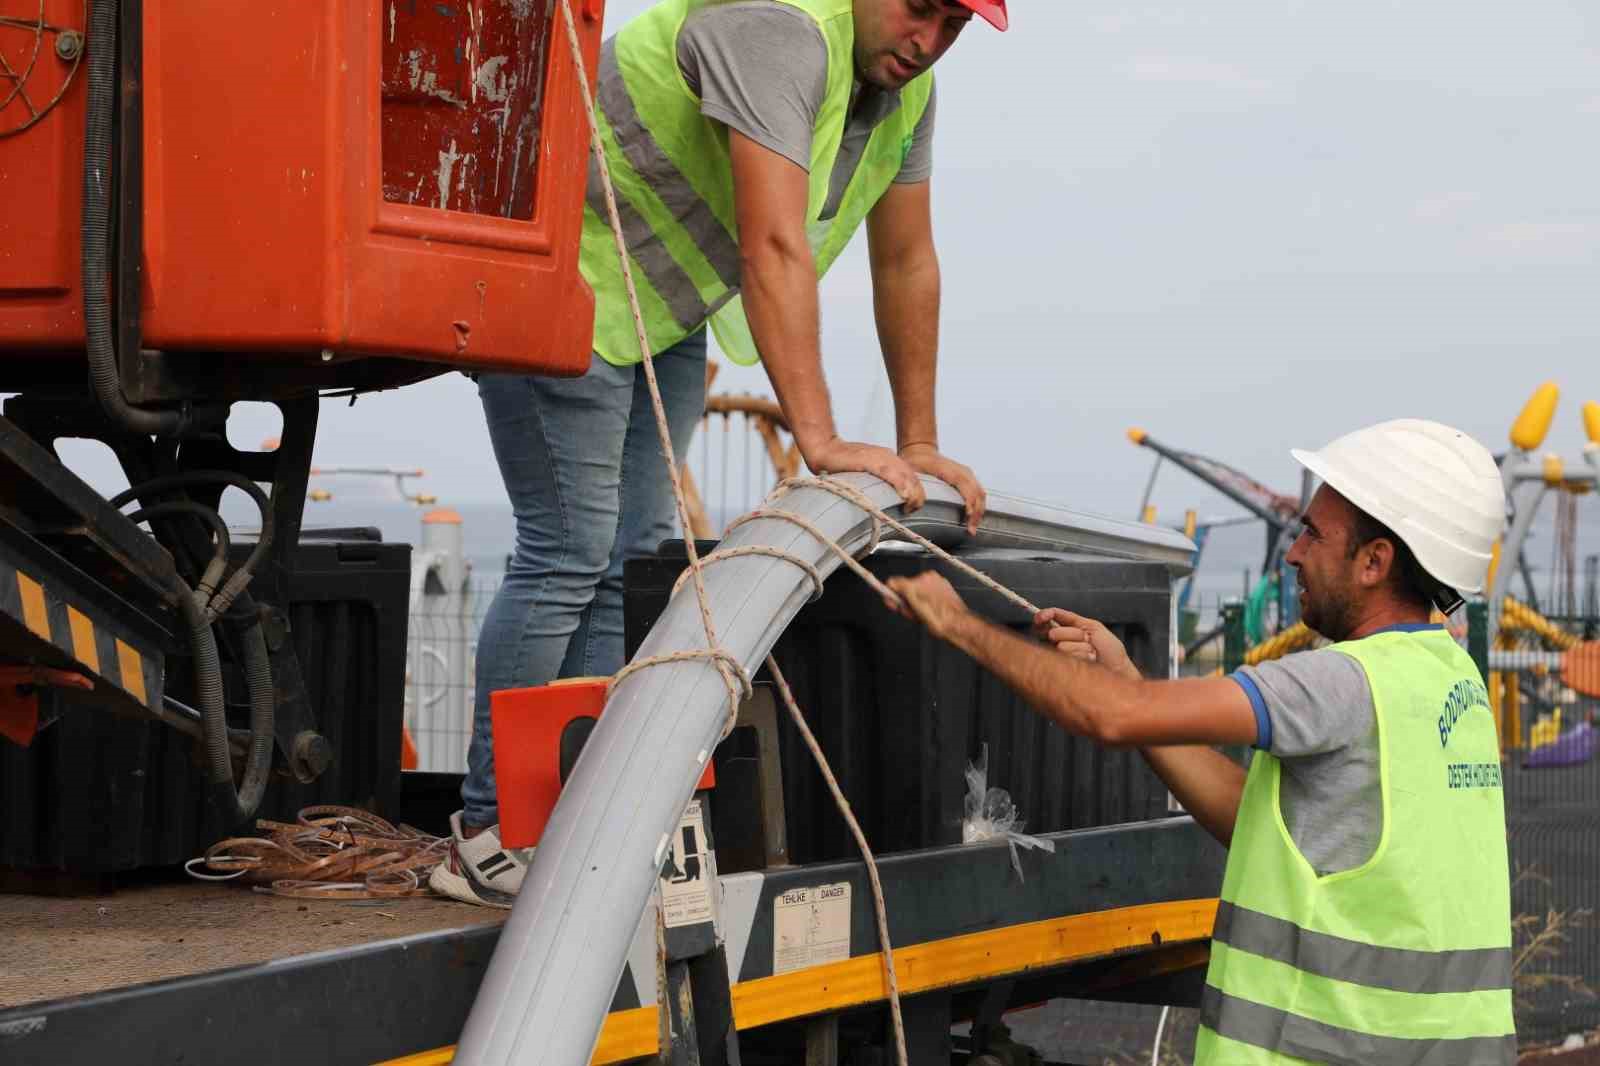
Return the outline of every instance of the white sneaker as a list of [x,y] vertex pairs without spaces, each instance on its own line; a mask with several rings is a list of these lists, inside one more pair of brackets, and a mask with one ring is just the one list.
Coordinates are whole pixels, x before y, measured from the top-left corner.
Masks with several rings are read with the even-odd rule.
[[442,895],[473,904],[508,909],[512,907],[535,849],[506,849],[502,847],[497,825],[486,829],[469,839],[463,837],[460,811],[450,817],[452,836],[447,858],[432,870],[429,881],[430,888]]

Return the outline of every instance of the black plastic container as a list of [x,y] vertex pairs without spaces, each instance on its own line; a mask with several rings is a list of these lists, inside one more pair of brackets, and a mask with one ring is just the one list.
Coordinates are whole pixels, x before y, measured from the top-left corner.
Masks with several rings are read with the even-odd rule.
[[[96,875],[177,863],[198,855],[218,832],[205,807],[204,775],[197,757],[198,742],[161,724],[115,717],[103,710],[62,704],[60,717],[26,749],[0,741],[0,868]],[[291,633],[319,730],[333,744],[335,763],[310,786],[274,776],[258,816],[289,821],[306,804],[355,804],[388,815],[398,809],[411,545],[382,543],[376,530],[340,530],[337,541],[308,530],[296,549],[288,593]],[[228,677],[229,722],[240,729],[249,726],[243,682]],[[180,660],[167,690],[181,700],[190,687]],[[251,545],[234,545],[241,558]]]
[[[1167,790],[1135,752],[1109,750],[1070,736],[1031,710],[1006,687],[960,652],[928,637],[923,629],[890,613],[863,582],[842,569],[828,583],[824,597],[804,609],[779,642],[776,655],[874,849],[885,852],[960,842],[966,767],[988,745],[988,784],[1009,790],[1025,820],[1024,831],[1045,832],[1113,824],[1167,816]],[[1167,677],[1170,659],[1171,589],[1168,571],[1161,564],[1007,551],[968,553],[963,560],[1041,606],[1061,606],[1100,619],[1120,636],[1146,677]],[[789,861],[802,863],[854,857],[856,849],[803,745],[786,719],[780,725]],[[658,615],[683,564],[682,548],[668,545],[658,557],[634,561],[627,568],[627,640],[630,656]],[[1032,619],[966,575],[923,554],[885,551],[866,561],[881,579],[935,569],[950,579],[974,610],[1025,633]]]

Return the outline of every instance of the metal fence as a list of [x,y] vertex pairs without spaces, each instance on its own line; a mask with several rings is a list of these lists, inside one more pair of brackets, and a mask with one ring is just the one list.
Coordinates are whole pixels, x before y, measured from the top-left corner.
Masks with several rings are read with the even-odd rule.
[[[405,704],[405,724],[417,752],[417,771],[464,774],[473,718],[475,652],[483,618],[502,578],[474,576],[466,557],[460,517],[453,512],[436,512],[423,520],[421,542],[413,560]],[[713,539],[729,520],[755,507],[781,478],[794,475],[801,462],[776,402],[763,396],[722,394],[711,396],[694,441],[682,457],[695,536]]]
[[1517,984],[1519,1034],[1525,1043],[1556,1040],[1574,1032],[1600,1027],[1600,820],[1600,764],[1596,733],[1600,720],[1600,659],[1585,652],[1600,626],[1594,615],[1545,617],[1512,600],[1502,612],[1502,623],[1490,648],[1486,608],[1478,607],[1474,621],[1475,655],[1484,669],[1502,739],[1502,770],[1507,810],[1509,848],[1514,872],[1512,903],[1519,957]]
[[477,578],[463,565],[451,583],[440,580],[438,568],[414,581],[409,620],[405,698],[405,724],[417,752],[417,771],[464,774],[473,718],[475,655],[482,619],[500,583],[500,578]]

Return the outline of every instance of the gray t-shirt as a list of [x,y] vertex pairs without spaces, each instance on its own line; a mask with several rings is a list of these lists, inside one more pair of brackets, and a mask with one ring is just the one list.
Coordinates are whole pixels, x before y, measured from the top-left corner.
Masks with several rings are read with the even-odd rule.
[[[809,171],[815,121],[825,96],[828,79],[828,50],[816,22],[802,10],[777,0],[737,0],[704,6],[689,15],[678,38],[677,59],[687,84],[700,98],[702,115],[723,123]],[[846,126],[823,217],[832,217],[858,164],[872,130],[899,107],[898,95],[858,83],[856,102]],[[930,179],[935,101],[932,97],[914,132],[913,142],[895,181],[906,185]]]
[[1282,760],[1280,800],[1285,823],[1296,846],[1320,876],[1358,867],[1373,855],[1383,830],[1376,709],[1365,669],[1352,657],[1327,647],[1240,669],[1233,677],[1250,698],[1258,722],[1258,746]]

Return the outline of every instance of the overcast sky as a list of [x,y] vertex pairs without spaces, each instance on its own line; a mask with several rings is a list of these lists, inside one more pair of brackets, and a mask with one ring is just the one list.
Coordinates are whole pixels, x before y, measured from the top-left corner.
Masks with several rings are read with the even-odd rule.
[[[1134,424],[1167,442],[1215,454],[1289,490],[1299,479],[1285,452],[1385,417],[1416,415],[1452,422],[1499,449],[1516,410],[1539,380],[1561,382],[1567,399],[1550,444],[1575,455],[1582,443],[1577,404],[1600,395],[1600,10],[1591,2],[1229,0],[1226,4],[1016,0],[1010,34],[976,21],[941,63],[934,191],[936,233],[944,271],[940,413],[945,450],[975,467],[993,489],[1131,516],[1150,463],[1123,435]],[[504,500],[472,383],[454,374],[398,392],[327,405],[316,455],[321,464],[403,463],[428,469],[427,489],[449,503]],[[893,430],[871,318],[863,239],[824,282],[824,359],[842,430],[888,442]],[[1206,498],[1170,473],[1157,494],[1165,519]],[[763,375],[728,367],[718,384],[735,391],[767,391]],[[641,0],[611,0],[608,30],[649,6]],[[271,429],[260,417],[243,417],[234,439],[252,445]]]

